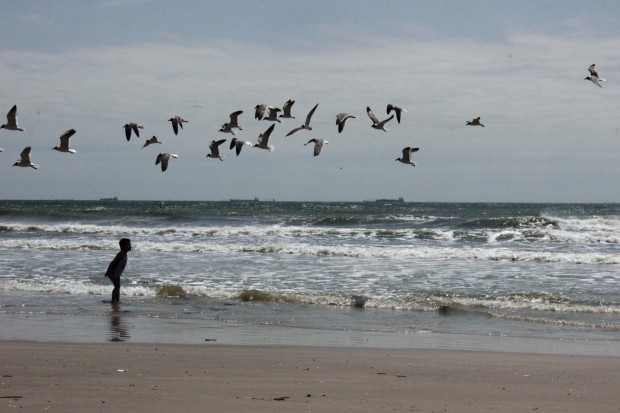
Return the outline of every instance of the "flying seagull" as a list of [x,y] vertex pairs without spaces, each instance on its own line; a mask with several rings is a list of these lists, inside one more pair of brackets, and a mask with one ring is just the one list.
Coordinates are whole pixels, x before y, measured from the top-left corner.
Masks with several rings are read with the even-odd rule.
[[338,132],[341,133],[345,125],[347,119],[353,118],[357,118],[356,117],[347,113],[341,112],[343,113],[339,113],[336,117],[336,124],[338,127]]
[[9,130],[19,131],[23,131],[24,129],[18,126],[17,106],[15,104],[7,114],[7,123],[0,126],[0,130],[2,128]]
[[269,152],[273,152],[274,150],[274,146],[268,144],[269,140],[269,138],[274,129],[275,125],[275,123],[269,127],[266,131],[259,135],[258,142],[258,143],[254,145],[255,149],[257,147],[259,148],[268,150]]
[[158,140],[159,139],[155,136],[153,136],[153,137],[145,141],[145,142],[142,148],[144,148],[152,144],[161,144],[162,142]]
[[221,127],[218,132],[226,133],[230,133],[233,135],[235,135],[235,133],[232,126],[228,123],[224,123]]
[[382,121],[379,121],[379,120],[374,114],[370,108],[371,107],[367,107],[367,113],[369,117],[373,122],[374,123],[370,126],[373,128],[378,130],[382,130],[385,132],[387,132],[385,128],[385,124],[395,117],[392,115],[388,118]]
[[173,158],[177,158],[178,156],[179,155],[168,153],[159,153],[156,159],[155,165],[157,165],[161,163],[161,169],[163,173],[168,167],[168,163],[171,157]]
[[259,104],[255,106],[255,119],[262,120],[265,114],[266,108],[267,110],[268,105],[264,104]]
[[408,147],[404,147],[402,151],[402,156],[401,158],[397,158],[396,161],[399,161],[404,164],[409,164],[416,167],[416,163],[411,159],[411,154],[419,150],[419,148]]
[[183,122],[187,123],[189,121],[177,115],[172,117],[168,120],[172,123],[173,130],[175,135],[177,135],[179,127],[182,129],[183,127]]
[[132,122],[127,124],[123,126],[125,130],[125,134],[127,141],[129,141],[131,137],[131,133],[132,131],[137,135],[135,136],[139,137],[139,129],[143,129],[143,125],[141,125],[137,123]]
[[605,81],[605,79],[600,78],[595,68],[595,64],[591,64],[588,69],[591,75],[587,77],[583,80],[589,80],[595,84],[596,85],[602,88],[602,86],[599,81]]
[[295,102],[295,101],[290,99],[286,101],[283,107],[283,113],[278,117],[283,118],[295,118],[295,117],[291,115],[291,111],[292,107]]
[[281,121],[278,117],[278,112],[281,112],[281,109],[269,106],[267,106],[268,114],[269,115],[262,120],[271,121],[276,121],[280,123],[281,123]]
[[26,167],[31,167],[35,169],[38,169],[39,165],[32,163],[30,158],[31,148],[32,147],[28,146],[21,152],[20,156],[20,160],[14,163],[13,166]]
[[235,135],[234,129],[237,129],[242,130],[242,128],[238,123],[238,116],[244,112],[240,110],[234,112],[230,114],[230,121],[226,123],[224,123],[219,131],[219,132],[228,133]]
[[401,116],[401,112],[407,112],[406,110],[400,107],[396,106],[392,104],[388,104],[387,107],[387,114],[389,115],[393,109],[394,113],[395,112],[398,124],[399,123],[400,123]]
[[219,145],[220,145],[226,141],[226,139],[222,139],[217,141],[213,140],[212,141],[209,146],[211,153],[206,155],[206,157],[217,159],[223,160],[222,156],[219,153]]
[[485,125],[480,122],[480,117],[476,117],[478,118],[475,118],[470,121],[466,121],[466,125],[473,126],[479,126],[484,127]]
[[313,115],[319,104],[317,103],[308,114],[307,116],[304,124],[297,128],[295,128],[289,132],[286,136],[289,136],[298,131],[304,129],[308,130],[312,130],[312,127],[310,127],[310,122]]
[[306,144],[303,145],[305,146],[311,143],[314,143],[314,156],[318,156],[320,154],[324,144],[328,144],[329,142],[323,139],[316,138],[312,138],[314,139],[310,139]]
[[230,143],[230,147],[231,151],[234,147],[236,150],[236,154],[238,157],[244,145],[253,145],[249,142],[245,141],[235,138],[232,138]]
[[52,150],[56,150],[60,152],[70,153],[72,154],[76,153],[76,150],[72,149],[69,148],[69,139],[76,133],[76,129],[70,129],[63,133],[60,137],[60,146],[56,146],[52,148]]

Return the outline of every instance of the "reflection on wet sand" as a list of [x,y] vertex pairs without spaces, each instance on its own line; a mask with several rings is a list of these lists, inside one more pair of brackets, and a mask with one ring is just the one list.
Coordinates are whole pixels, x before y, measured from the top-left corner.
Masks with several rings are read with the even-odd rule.
[[130,337],[130,335],[125,324],[122,319],[118,306],[114,306],[110,314],[110,341],[115,341],[115,342],[128,340]]

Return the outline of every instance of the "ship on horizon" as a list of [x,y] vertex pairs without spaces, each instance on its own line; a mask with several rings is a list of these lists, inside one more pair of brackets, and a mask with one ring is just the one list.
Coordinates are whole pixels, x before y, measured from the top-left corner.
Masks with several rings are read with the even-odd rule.
[[362,202],[369,203],[404,203],[405,201],[403,197],[402,196],[396,199],[390,199],[384,198],[373,200],[365,200]]
[[255,199],[232,199],[234,198],[229,199],[229,202],[260,202],[258,197],[253,198]]

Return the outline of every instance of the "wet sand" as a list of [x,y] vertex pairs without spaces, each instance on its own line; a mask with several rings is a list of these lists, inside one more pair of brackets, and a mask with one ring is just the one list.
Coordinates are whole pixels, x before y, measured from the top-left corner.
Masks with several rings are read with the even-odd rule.
[[202,345],[150,345],[115,342],[104,344],[49,343],[1,341],[0,364],[0,411],[49,412],[206,412],[428,412],[605,412],[620,411],[620,358],[464,351],[288,346],[232,346],[206,342]]

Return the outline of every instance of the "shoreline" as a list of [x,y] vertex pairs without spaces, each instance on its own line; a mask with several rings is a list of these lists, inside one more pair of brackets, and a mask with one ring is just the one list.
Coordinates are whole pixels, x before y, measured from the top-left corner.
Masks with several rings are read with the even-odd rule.
[[123,342],[92,344],[15,341],[2,341],[0,401],[1,408],[21,408],[25,411],[101,412],[116,411],[201,411],[306,412],[310,411],[335,412],[419,411],[472,412],[500,411],[504,412],[545,411],[579,412],[588,411],[618,411],[620,400],[616,393],[620,367],[620,358],[419,349],[392,349],[269,345],[265,346],[140,344]]
[[97,315],[80,315],[22,314],[0,315],[0,329],[3,333],[1,340],[5,342],[19,342],[58,343],[94,345],[115,342],[137,345],[221,345],[247,347],[258,346],[275,346],[388,350],[439,350],[577,356],[610,357],[620,357],[620,346],[618,340],[598,339],[581,334],[572,338],[544,337],[528,337],[438,332],[415,330],[388,332],[361,330],[304,328],[264,324],[238,323],[223,320],[150,318],[133,316],[129,313],[111,311]]

